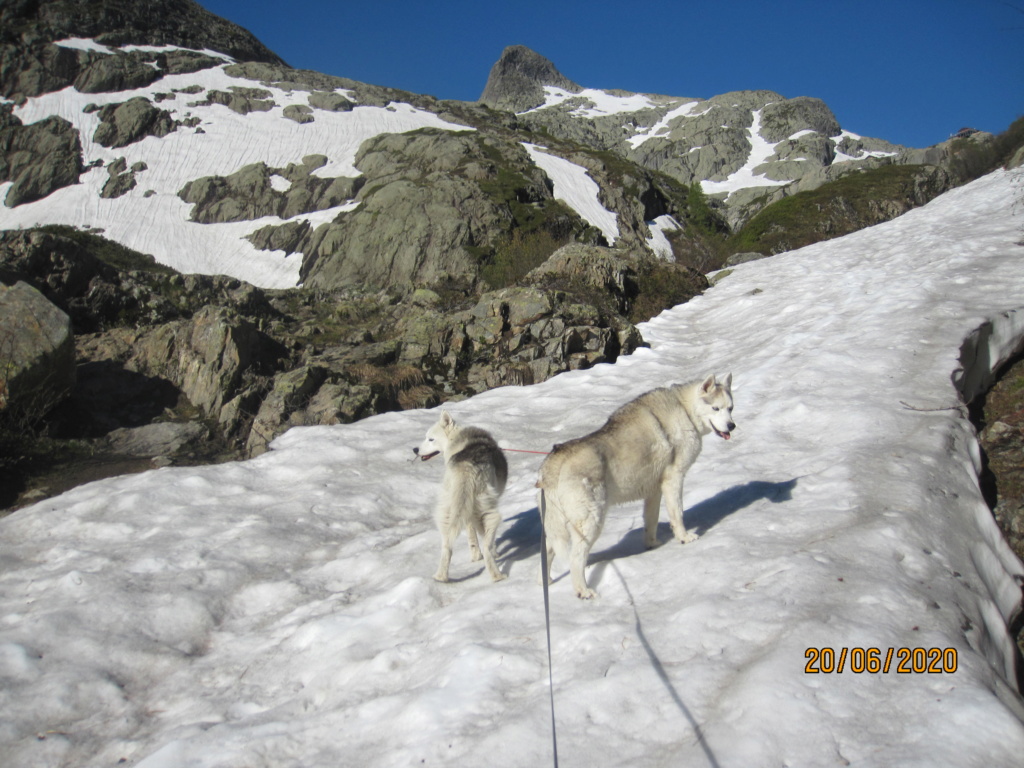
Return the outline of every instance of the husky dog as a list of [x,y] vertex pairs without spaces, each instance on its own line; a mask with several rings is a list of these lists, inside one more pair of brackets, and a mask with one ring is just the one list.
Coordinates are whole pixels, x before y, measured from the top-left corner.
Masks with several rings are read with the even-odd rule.
[[732,419],[733,401],[731,392],[732,374],[719,383],[713,375],[701,381],[652,390],[617,409],[600,429],[586,436],[557,445],[541,466],[537,487],[541,489],[542,504],[546,504],[544,527],[547,539],[548,571],[540,576],[550,582],[550,565],[555,553],[567,561],[576,596],[587,600],[597,594],[587,586],[584,573],[588,555],[600,534],[610,505],[644,499],[645,546],[656,547],[660,502],[664,495],[672,529],[679,543],[690,543],[698,537],[683,527],[683,477],[700,453],[703,436],[713,433],[728,440],[735,425]]
[[[412,450],[424,462],[442,453],[445,459],[445,471],[435,517],[442,539],[440,563],[434,577],[438,581],[447,583],[454,542],[461,530],[466,529],[473,562],[483,558],[493,582],[507,578],[499,569],[495,560],[495,538],[501,519],[497,506],[498,498],[505,488],[508,471],[505,456],[491,435],[480,428],[458,426],[447,411],[442,411],[438,422],[429,429],[421,446]],[[478,542],[478,534],[482,540],[482,548]]]

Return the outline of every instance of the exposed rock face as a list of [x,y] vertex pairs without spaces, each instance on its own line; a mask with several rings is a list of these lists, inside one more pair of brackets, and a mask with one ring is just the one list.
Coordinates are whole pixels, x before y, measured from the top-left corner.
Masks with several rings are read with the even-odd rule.
[[[318,154],[305,157],[302,164],[293,164],[281,169],[270,168],[262,163],[246,166],[228,177],[205,177],[189,183],[178,194],[186,202],[195,204],[191,217],[193,221],[208,223],[253,220],[269,216],[276,216],[287,219],[299,214],[333,208],[353,198],[365,182],[364,178],[325,178],[314,176],[312,172],[326,163],[326,157]],[[275,175],[290,183],[286,192],[275,188],[272,179]],[[270,244],[270,233],[260,236],[260,241]]]
[[242,391],[247,375],[253,375],[273,366],[273,344],[249,322],[224,307],[203,307],[189,320],[169,324],[136,339],[130,359],[135,369],[170,380],[177,385],[193,404],[212,416],[219,416],[223,406]]
[[91,94],[129,90],[146,87],[162,77],[160,70],[151,66],[139,56],[119,53],[112,55],[101,55],[93,59],[83,66],[75,79],[74,86],[79,92]]
[[56,190],[77,182],[82,169],[82,151],[78,134],[67,120],[57,117],[50,117],[27,126],[11,114],[9,105],[0,105],[0,181],[13,181],[3,202],[9,208],[44,198]]
[[493,66],[479,101],[495,109],[520,112],[539,106],[545,102],[544,85],[551,86],[575,93],[580,91],[581,87],[562,75],[550,60],[524,46],[516,45],[505,48],[500,58]]
[[75,379],[74,341],[69,316],[48,301],[40,292],[22,281],[10,287],[0,285],[0,411],[15,412],[14,420],[35,419],[51,409],[72,390]]
[[448,277],[475,278],[479,265],[467,248],[489,244],[514,226],[505,200],[487,184],[496,184],[501,168],[519,173],[522,198],[540,202],[552,199],[544,180],[521,147],[484,144],[478,134],[423,130],[412,133],[381,135],[362,144],[354,161],[366,180],[355,198],[361,205],[312,233],[304,252],[303,280],[311,287],[329,289],[351,285],[390,286],[409,291],[415,285],[427,285]]
[[138,97],[122,103],[106,105],[98,111],[101,122],[92,138],[95,142],[109,148],[118,148],[126,146],[148,136],[160,137],[165,136],[176,129],[175,122],[168,111],[155,108],[146,98]]
[[129,170],[126,159],[122,157],[107,166],[108,179],[100,193],[101,198],[110,199],[119,197],[125,194],[137,185],[136,175],[148,169],[144,162],[135,162]]
[[[777,183],[778,197],[815,187],[843,174],[899,160],[902,148],[883,141],[845,134],[827,106],[818,99],[799,97],[790,99],[771,91],[738,91],[702,100],[605,90],[602,106],[578,86],[569,90],[579,96],[546,102],[542,86],[556,83],[546,81],[543,67],[518,69],[508,64],[516,74],[511,81],[519,84],[511,92],[533,94],[518,100],[481,99],[492,106],[517,111],[522,124],[544,130],[554,136],[612,152],[643,167],[665,173],[683,183],[704,182],[709,194],[718,195],[728,208],[730,224],[740,224],[751,216],[771,187],[756,186],[730,193],[716,193],[713,182],[723,182],[754,159],[755,144],[769,144],[768,153],[751,170]],[[534,58],[519,51],[510,61]],[[533,74],[533,87],[521,83]]]
[[[282,64],[281,59],[263,45],[250,33],[238,26],[207,11],[191,0],[169,0],[157,4],[135,2],[131,0],[99,0],[95,2],[11,0],[0,5],[0,95],[9,96],[20,93],[29,96],[60,89],[75,82],[83,68],[88,68],[95,56],[49,45],[55,41],[75,37],[92,38],[106,45],[171,45],[200,50],[209,48],[223,52],[238,60]],[[101,67],[119,66],[108,63]]]

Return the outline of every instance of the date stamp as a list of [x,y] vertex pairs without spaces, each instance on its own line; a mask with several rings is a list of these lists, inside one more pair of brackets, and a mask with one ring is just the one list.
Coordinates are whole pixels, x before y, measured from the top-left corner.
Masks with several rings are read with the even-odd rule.
[[908,647],[883,649],[872,647],[867,648],[853,647],[809,647],[805,653],[806,664],[804,670],[806,674],[879,673],[887,674],[891,671],[900,674],[951,674],[957,671],[958,657],[956,648],[936,648]]

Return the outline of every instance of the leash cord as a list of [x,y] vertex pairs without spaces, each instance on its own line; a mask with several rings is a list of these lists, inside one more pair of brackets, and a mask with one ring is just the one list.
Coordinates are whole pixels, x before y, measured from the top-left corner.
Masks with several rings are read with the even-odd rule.
[[554,768],[558,768],[558,760],[554,693],[553,678],[550,609],[549,596],[549,569],[547,553],[545,526],[546,502],[544,489],[542,487],[540,495],[540,506],[541,532],[540,541],[543,594],[544,600],[549,680],[549,689],[551,716],[551,725]]
[[502,448],[501,450],[509,452],[519,452],[524,453],[545,455],[549,455],[549,452],[531,450],[508,448]]

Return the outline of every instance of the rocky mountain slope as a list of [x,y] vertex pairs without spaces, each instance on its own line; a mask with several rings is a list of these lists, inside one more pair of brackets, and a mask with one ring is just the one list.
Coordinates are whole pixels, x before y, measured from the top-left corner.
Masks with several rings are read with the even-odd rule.
[[[190,460],[257,453],[289,425],[345,422],[382,410],[427,405],[496,386],[538,381],[563,370],[610,361],[643,343],[633,324],[692,296],[707,284],[704,274],[738,249],[768,254],[786,247],[774,219],[759,224],[758,237],[739,239],[741,224],[834,179],[896,167],[915,169],[891,202],[858,212],[856,226],[890,218],[959,182],[953,146],[909,150],[844,132],[823,102],[759,91],[696,99],[586,89],[561,75],[550,61],[520,45],[506,49],[492,70],[479,103],[451,102],[289,67],[247,32],[185,0],[154,6],[133,0],[15,2],[0,6],[0,277],[5,285],[26,284],[68,316],[75,339],[78,380],[70,401],[45,421],[50,435],[86,441],[86,450]],[[25,401],[5,382],[2,433],[16,435],[54,404]],[[848,199],[826,205],[810,236],[821,240],[841,231]],[[169,443],[142,439],[155,422],[194,426]],[[17,464],[32,451],[15,440],[6,465]]]

